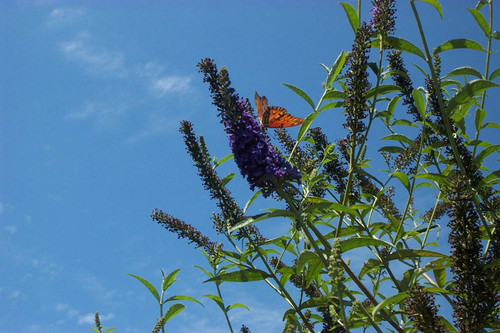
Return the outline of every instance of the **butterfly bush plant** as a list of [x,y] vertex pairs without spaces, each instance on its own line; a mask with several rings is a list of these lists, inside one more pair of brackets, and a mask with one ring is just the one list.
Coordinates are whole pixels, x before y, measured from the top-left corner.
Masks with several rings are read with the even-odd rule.
[[[191,225],[157,209],[151,217],[171,232],[201,248],[209,262],[212,271],[199,267],[214,284],[218,295],[206,295],[219,305],[233,333],[228,311],[241,304],[226,305],[222,298],[221,283],[262,281],[290,307],[283,315],[283,332],[487,332],[499,327],[500,253],[498,171],[490,171],[491,164],[498,160],[499,144],[487,141],[498,136],[499,125],[487,121],[486,101],[498,94],[500,69],[490,69],[494,41],[500,37],[492,28],[494,0],[480,1],[470,12],[485,37],[482,42],[465,39],[453,39],[436,46],[428,45],[415,1],[409,1],[421,40],[409,41],[395,36],[396,2],[392,0],[372,0],[371,19],[367,23],[360,20],[361,8],[341,3],[355,34],[352,49],[339,55],[331,67],[327,67],[321,98],[315,103],[302,89],[286,84],[311,106],[312,111],[302,124],[295,139],[282,127],[269,137],[248,100],[240,96],[232,86],[227,68],[217,66],[213,59],[204,59],[198,64],[226,133],[232,155],[219,161],[211,156],[203,137],[195,134],[192,123],[183,120],[180,129],[188,152],[195,164],[204,186],[220,210],[212,219],[219,238],[212,241]],[[217,166],[232,160],[255,193],[243,208],[229,192],[232,176],[219,176]],[[442,71],[441,58],[448,54],[459,55],[463,48],[475,57],[484,57],[486,65],[483,71],[464,66],[446,73]],[[336,112],[346,131],[342,136],[324,131],[318,116],[323,112]],[[289,230],[278,238],[267,238],[258,228],[264,221],[278,218],[286,222]],[[259,202],[258,195],[273,200],[279,208],[268,209],[257,215],[248,215],[248,209]],[[438,0],[425,0],[420,4],[432,6],[442,16]],[[410,66],[405,59],[409,55],[418,62]],[[251,327],[242,326],[240,332],[250,332]],[[448,234],[442,239],[437,238],[444,230]]]

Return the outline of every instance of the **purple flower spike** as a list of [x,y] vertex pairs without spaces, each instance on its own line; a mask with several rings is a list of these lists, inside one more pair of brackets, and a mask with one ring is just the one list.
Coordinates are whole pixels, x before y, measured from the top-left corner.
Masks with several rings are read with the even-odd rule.
[[247,100],[240,100],[238,94],[231,88],[227,70],[223,67],[219,72],[211,59],[205,59],[198,65],[201,71],[205,76],[204,81],[209,83],[214,103],[217,107],[229,139],[230,148],[234,155],[235,161],[243,177],[247,179],[253,191],[256,187],[261,189],[265,198],[275,191],[275,184],[282,184],[293,181],[300,181],[300,172],[276,152],[264,133],[259,123],[253,115],[252,109]]

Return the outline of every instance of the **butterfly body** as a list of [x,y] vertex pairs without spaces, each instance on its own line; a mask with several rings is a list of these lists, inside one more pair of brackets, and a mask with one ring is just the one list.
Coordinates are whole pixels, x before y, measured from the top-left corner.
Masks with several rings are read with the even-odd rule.
[[268,99],[264,96],[260,97],[256,91],[255,94],[255,102],[260,123],[263,128],[279,128],[296,126],[302,124],[304,121],[304,119],[289,114],[285,108],[276,106],[268,106]]

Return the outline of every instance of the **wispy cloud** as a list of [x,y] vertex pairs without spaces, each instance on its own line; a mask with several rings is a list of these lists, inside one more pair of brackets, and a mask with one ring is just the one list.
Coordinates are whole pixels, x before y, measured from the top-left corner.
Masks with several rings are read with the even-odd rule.
[[187,77],[171,76],[167,76],[156,80],[153,84],[153,89],[158,92],[160,98],[166,94],[172,92],[185,92],[189,90],[191,82],[191,78]]
[[117,290],[108,288],[102,284],[100,280],[94,275],[89,273],[81,273],[77,275],[77,279],[82,287],[86,290],[93,293],[102,301],[106,302],[112,300],[115,295],[117,294]]
[[[155,61],[135,62],[127,61],[127,54],[119,49],[110,49],[102,39],[102,35],[89,31],[90,27],[74,24],[69,31],[69,35],[74,37],[59,42],[59,49],[68,61],[75,63],[87,74],[101,78],[115,80],[116,84],[110,86],[106,81],[106,94],[88,101],[68,113],[66,118],[73,121],[89,120],[99,128],[111,128],[121,124],[131,124],[131,119],[138,119],[133,110],[142,110],[140,121],[134,120],[133,124],[134,128],[130,128],[128,132],[134,133],[126,139],[126,143],[135,143],[152,136],[156,136],[176,128],[179,119],[172,119],[172,111],[168,115],[158,110],[165,110],[165,102],[171,105],[177,104],[182,96],[192,90],[192,77],[166,70],[164,66]],[[85,9],[61,7],[55,9],[49,14],[48,22],[60,22],[59,27],[64,22],[86,22],[89,15]],[[120,124],[119,119],[124,120]]]
[[120,52],[108,50],[102,47],[97,47],[91,43],[89,33],[80,33],[75,39],[61,43],[61,50],[68,59],[77,63],[85,68],[85,70],[92,74],[99,75],[112,75],[123,78],[127,76],[128,72],[125,66],[125,56]]
[[7,225],[3,227],[3,230],[10,235],[11,235],[15,234],[18,230],[16,226],[14,225]]
[[41,278],[52,280],[54,280],[59,274],[62,270],[62,268],[58,265],[53,262],[50,261],[45,259],[32,259],[31,262],[31,266],[38,271],[37,275]]
[[99,128],[108,127],[114,125],[118,117],[126,112],[126,106],[116,103],[112,104],[101,102],[87,102],[80,110],[76,110],[71,112],[66,117],[71,120],[92,120]]
[[155,136],[170,132],[172,129],[176,129],[179,123],[180,119],[175,118],[171,118],[167,116],[162,116],[160,117],[156,116],[152,116],[149,121],[142,129],[132,136],[127,139],[127,143],[135,143],[144,139]]
[[[95,324],[95,313],[82,314],[76,309],[67,304],[61,303],[55,305],[56,311],[63,313],[66,319],[71,321],[75,320],[79,325],[91,325]],[[101,321],[109,320],[115,318],[115,316],[112,312],[105,315],[99,314]]]
[[70,24],[74,24],[77,20],[78,21],[85,17],[85,10],[81,8],[60,7],[52,10],[49,15],[47,23],[50,26],[58,26]]
[[[78,324],[81,325],[91,325],[95,323],[95,313],[90,313],[83,315],[78,318]],[[112,319],[116,316],[112,313],[108,313],[110,314],[104,315],[99,314],[99,317],[102,322]]]

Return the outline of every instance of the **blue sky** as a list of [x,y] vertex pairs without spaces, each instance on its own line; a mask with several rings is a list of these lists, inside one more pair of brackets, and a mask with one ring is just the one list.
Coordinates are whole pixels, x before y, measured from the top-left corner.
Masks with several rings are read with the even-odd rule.
[[[309,113],[307,104],[280,83],[289,83],[300,87],[316,99],[320,98],[325,72],[318,64],[331,65],[340,52],[351,48],[353,33],[339,4],[331,1],[56,1],[1,1],[0,6],[0,143],[2,183],[0,193],[0,329],[4,332],[91,332],[94,312],[99,310],[104,326],[117,328],[116,332],[151,332],[158,311],[152,296],[127,273],[139,275],[158,285],[161,272],[181,268],[178,281],[169,289],[172,294],[183,294],[201,299],[201,295],[214,292],[212,285],[201,284],[205,277],[193,265],[207,266],[201,254],[153,222],[149,216],[153,208],[159,208],[194,225],[216,239],[209,216],[217,209],[203,189],[184,147],[178,128],[182,119],[192,120],[197,134],[203,134],[212,153],[221,158],[229,153],[226,139],[209,98],[208,90],[195,66],[202,57],[213,57],[219,66],[228,65],[232,83],[242,97],[252,97],[255,90],[269,98],[271,103],[287,107],[291,113],[304,117]],[[254,283],[247,286],[223,284],[223,292],[230,302],[246,303],[252,311],[237,309],[231,313],[235,329],[244,323],[255,332],[280,332],[282,327],[281,318],[286,306],[264,286]],[[444,22],[425,4],[417,2],[432,46],[461,35],[484,42],[478,28],[470,29],[471,18],[464,7],[475,5],[475,1],[450,1],[444,1]],[[166,326],[172,332],[227,332],[223,315],[210,301],[203,299],[204,308],[193,303]],[[399,2],[397,32],[419,45],[407,2]],[[341,136],[343,118],[338,110],[319,116],[317,121],[331,139]],[[230,188],[242,206],[251,195],[246,182],[236,178]],[[481,70],[484,57],[478,53],[466,52],[468,64]],[[270,236],[286,231],[288,225],[278,223],[261,227]],[[450,56],[444,66],[452,68],[463,64],[463,58]],[[272,201],[262,201],[260,208],[272,206]],[[227,164],[223,171],[235,171],[235,166]],[[369,2],[363,1],[367,15]]]

